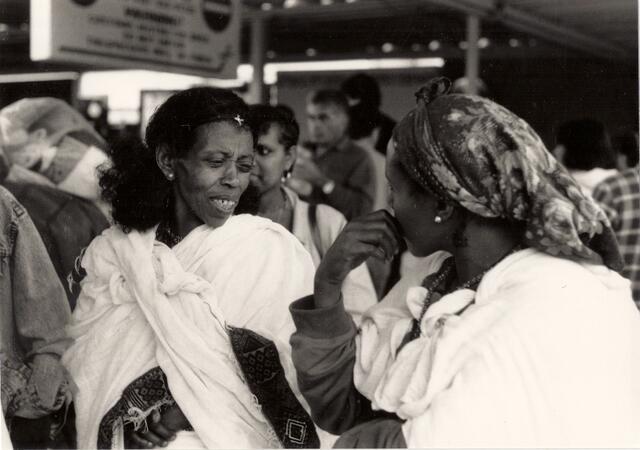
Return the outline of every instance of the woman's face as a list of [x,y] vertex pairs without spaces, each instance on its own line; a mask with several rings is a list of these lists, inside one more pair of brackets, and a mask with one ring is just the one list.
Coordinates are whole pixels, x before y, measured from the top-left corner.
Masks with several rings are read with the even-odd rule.
[[281,127],[277,124],[271,124],[267,132],[259,136],[256,147],[255,165],[251,173],[251,184],[255,186],[261,195],[268,191],[279,187],[281,183],[281,178],[284,172],[292,167],[294,157],[291,149],[287,149],[281,142]]
[[250,131],[228,122],[215,122],[197,127],[195,143],[184,158],[175,159],[176,183],[175,181],[177,214],[184,220],[206,224],[214,228],[223,225],[232,214],[242,193],[247,187],[254,160],[253,138]]
[[434,220],[437,213],[438,200],[411,180],[399,161],[395,149],[395,144],[392,139],[388,144],[386,162],[386,175],[389,186],[389,195],[388,200],[393,213],[400,225],[401,231],[406,242],[408,249],[413,255],[421,257],[446,248],[445,244],[450,237],[449,228],[446,222],[437,225]]

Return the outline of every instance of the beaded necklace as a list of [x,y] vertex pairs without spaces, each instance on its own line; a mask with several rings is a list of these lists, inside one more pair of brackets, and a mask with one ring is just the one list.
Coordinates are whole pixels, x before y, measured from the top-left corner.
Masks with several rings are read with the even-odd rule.
[[447,258],[443,263],[440,269],[434,274],[428,275],[423,281],[422,285],[427,291],[426,296],[423,302],[420,314],[417,319],[413,319],[411,328],[403,340],[398,351],[407,343],[421,336],[421,330],[420,325],[429,307],[447,294],[463,289],[469,289],[476,290],[485,274],[505,258],[523,248],[519,243],[490,266],[472,278],[461,284],[451,288],[451,285],[456,276],[454,257]]
[[183,237],[173,231],[170,221],[166,220],[160,223],[156,231],[156,240],[163,243],[169,247],[172,248],[178,244],[183,238]]

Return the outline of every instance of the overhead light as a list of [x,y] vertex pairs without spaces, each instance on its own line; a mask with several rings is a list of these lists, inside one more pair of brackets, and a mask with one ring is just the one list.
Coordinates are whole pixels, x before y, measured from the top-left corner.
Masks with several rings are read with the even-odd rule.
[[261,4],[261,9],[264,11],[270,11],[273,7],[274,6],[270,3],[266,2]]
[[0,23],[0,32],[5,32],[9,30],[9,25],[4,23]]
[[482,49],[488,47],[490,43],[489,39],[485,37],[483,37],[479,39],[477,44],[478,46],[478,48]]
[[520,42],[518,39],[512,38],[508,41],[509,46],[514,48],[520,46]]
[[27,73],[5,74],[0,74],[0,83],[14,83],[25,82],[46,81],[69,80],[75,80],[79,78],[79,74],[75,72],[42,72],[40,73]]
[[460,49],[464,50],[468,49],[468,43],[465,41],[461,41],[458,45]]
[[428,46],[429,50],[434,51],[436,51],[440,49],[441,45],[439,41],[437,40],[433,40],[429,42]]
[[345,0],[346,3],[354,3],[358,0]]
[[317,50],[313,48],[307,48],[305,52],[307,56],[312,57],[316,56],[317,54]]
[[384,53],[389,53],[393,51],[395,47],[394,46],[392,43],[386,42],[388,43],[384,43],[381,48]]
[[271,50],[270,50],[266,52],[266,55],[268,59],[272,59],[275,58],[276,54],[275,51]]
[[[272,84],[277,83],[278,73],[283,72],[311,72],[334,71],[358,71],[400,69],[423,68],[440,68],[444,66],[445,62],[443,58],[380,58],[376,59],[358,59],[340,60],[267,63],[264,66],[264,80],[265,84]],[[238,66],[238,78],[244,78],[253,73],[253,66],[246,64],[242,64]]]
[[411,50],[415,52],[418,52],[422,50],[423,49],[423,45],[418,43],[415,43],[411,45]]
[[321,0],[321,4],[325,6],[333,4],[333,0]]

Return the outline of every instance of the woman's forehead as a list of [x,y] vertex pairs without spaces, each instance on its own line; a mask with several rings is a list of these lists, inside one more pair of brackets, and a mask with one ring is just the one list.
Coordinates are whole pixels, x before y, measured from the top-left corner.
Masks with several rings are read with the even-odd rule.
[[251,153],[253,149],[253,139],[250,130],[225,121],[226,122],[215,122],[202,125],[196,129],[196,138],[193,149],[197,151],[205,149],[211,150],[228,151],[234,152],[239,150]]

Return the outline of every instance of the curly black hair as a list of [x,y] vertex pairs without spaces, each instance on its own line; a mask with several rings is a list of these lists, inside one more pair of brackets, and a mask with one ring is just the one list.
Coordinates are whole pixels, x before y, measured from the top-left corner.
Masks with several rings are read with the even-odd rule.
[[156,150],[161,146],[165,146],[170,155],[177,158],[185,157],[195,143],[197,127],[209,123],[223,121],[235,121],[248,128],[246,121],[248,114],[248,107],[242,99],[230,91],[211,87],[196,87],[174,94],[159,107],[152,117],[146,129],[144,143],[139,139],[127,139],[112,146],[110,150],[111,164],[101,170],[100,183],[103,198],[111,204],[113,219],[126,232],[132,230],[145,231],[168,218],[172,207],[172,193],[171,182],[166,179],[156,162]]

